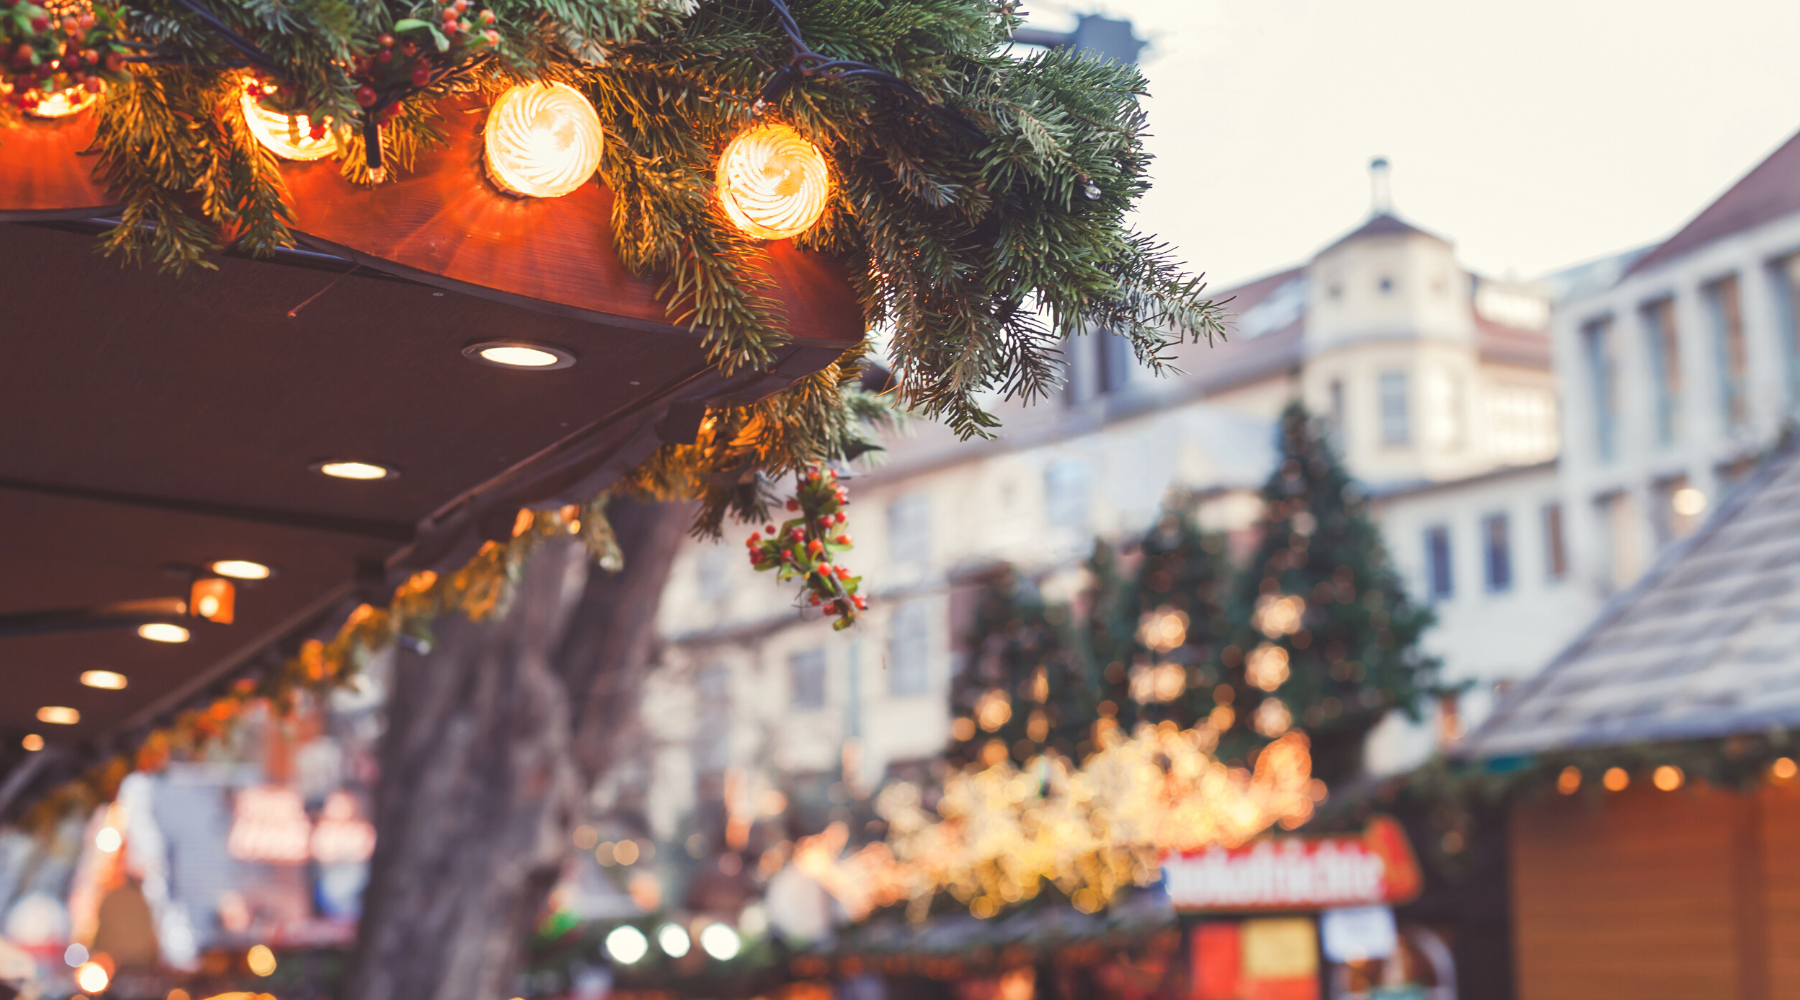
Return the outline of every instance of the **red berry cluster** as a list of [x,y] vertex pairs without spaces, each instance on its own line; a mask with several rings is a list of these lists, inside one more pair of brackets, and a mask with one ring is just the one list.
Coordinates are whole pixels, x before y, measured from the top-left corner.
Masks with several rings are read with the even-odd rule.
[[386,104],[377,113],[377,121],[384,124],[396,113],[397,104],[382,101],[382,94],[407,87],[422,88],[430,85],[436,66],[456,63],[483,50],[497,49],[502,44],[495,13],[487,8],[475,9],[469,0],[434,0],[428,8],[418,11],[420,16],[397,20],[393,32],[380,35],[375,51],[355,56],[351,67],[352,77],[361,83],[354,95],[364,109]]
[[758,571],[775,571],[780,581],[801,578],[810,603],[837,618],[833,628],[847,629],[867,606],[865,599],[857,593],[861,577],[852,576],[847,567],[833,563],[834,556],[854,546],[844,527],[847,517],[842,508],[849,504],[848,494],[832,469],[815,467],[800,475],[796,494],[786,502],[787,509],[797,515],[778,526],[771,524],[746,539],[750,562]]
[[119,33],[118,12],[104,7],[98,12],[84,7],[58,16],[27,0],[0,0],[0,53],[5,53],[0,72],[11,84],[10,103],[31,112],[49,95],[71,90],[99,93],[108,75],[117,79],[124,73],[126,48],[115,44]]

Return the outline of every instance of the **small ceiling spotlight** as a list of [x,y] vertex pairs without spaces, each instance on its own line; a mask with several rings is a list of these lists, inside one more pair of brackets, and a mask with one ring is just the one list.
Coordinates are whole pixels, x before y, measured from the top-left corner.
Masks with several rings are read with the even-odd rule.
[[310,468],[329,477],[352,480],[378,480],[396,477],[399,472],[391,467],[351,460],[328,460],[315,463]]
[[211,571],[223,577],[251,581],[268,579],[272,574],[271,568],[264,564],[247,560],[230,559],[216,561],[210,564]]
[[121,690],[127,687],[128,681],[126,676],[117,672],[106,670],[89,670],[81,673],[79,679],[83,685],[94,688],[108,690]]
[[464,356],[476,362],[501,368],[551,370],[571,367],[575,362],[575,356],[565,349],[551,345],[518,341],[489,341],[471,345],[463,350]]
[[139,626],[137,631],[139,636],[150,641],[166,643],[179,643],[188,641],[190,634],[187,628],[174,624],[161,622],[154,622]]
[[42,722],[55,725],[74,725],[80,721],[80,714],[77,709],[65,706],[43,706],[36,712],[36,718]]

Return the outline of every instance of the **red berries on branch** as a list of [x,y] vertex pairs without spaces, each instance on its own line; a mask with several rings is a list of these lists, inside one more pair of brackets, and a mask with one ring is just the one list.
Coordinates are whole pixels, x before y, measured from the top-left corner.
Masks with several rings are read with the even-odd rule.
[[816,466],[799,475],[796,494],[785,503],[786,510],[797,515],[779,525],[767,524],[760,533],[753,532],[746,540],[751,565],[759,571],[773,570],[782,582],[799,579],[810,604],[837,618],[833,628],[848,628],[868,605],[858,592],[860,578],[852,575],[849,569],[833,561],[838,554],[852,548],[849,533],[831,529],[848,521],[842,508],[849,503],[848,495],[833,470]]

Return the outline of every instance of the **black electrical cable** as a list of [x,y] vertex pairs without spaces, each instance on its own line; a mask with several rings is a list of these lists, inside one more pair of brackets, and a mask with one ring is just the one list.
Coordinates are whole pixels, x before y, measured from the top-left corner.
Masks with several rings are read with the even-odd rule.
[[835,60],[824,57],[809,47],[785,0],[768,0],[790,42],[792,53],[790,61],[773,75],[759,93],[754,109],[759,113],[767,109],[799,77],[821,76],[829,80],[864,79],[877,83],[911,101],[936,113],[949,125],[976,142],[985,143],[988,137],[982,129],[957,110],[931,100],[905,80],[872,64],[850,60]]

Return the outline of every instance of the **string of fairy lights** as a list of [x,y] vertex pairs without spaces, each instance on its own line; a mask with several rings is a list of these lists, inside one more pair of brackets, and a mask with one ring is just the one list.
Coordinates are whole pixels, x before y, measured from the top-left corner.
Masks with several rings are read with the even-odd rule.
[[[928,99],[908,82],[872,64],[824,57],[809,47],[784,0],[768,0],[793,50],[790,61],[770,75],[752,107],[759,120],[728,142],[717,163],[716,190],[724,213],[743,234],[759,240],[789,239],[806,231],[822,216],[832,187],[831,172],[820,149],[789,124],[763,118],[783,91],[801,78],[869,80],[937,114],[954,130],[976,141],[986,136],[962,114]],[[593,104],[579,90],[560,82],[529,82],[510,87],[492,104],[483,133],[485,173],[498,188],[518,197],[551,198],[568,195],[592,179],[600,166],[606,136]],[[15,53],[8,90],[18,108],[41,119],[75,116],[95,103],[108,82],[120,79],[127,64],[167,61],[154,47],[124,39],[118,11],[97,10],[88,4],[43,8],[14,0],[10,13],[19,31],[32,33],[33,41]],[[468,0],[440,0],[442,20],[401,19],[372,55],[357,57],[351,69],[357,81],[364,149],[372,179],[384,180],[381,127],[397,113],[403,100],[488,59],[500,42],[491,11],[471,8]],[[346,125],[310,116],[305,109],[292,107],[276,66],[199,3],[179,1],[242,55],[231,64],[244,66],[241,115],[257,142],[281,159],[305,163],[344,153]]]

